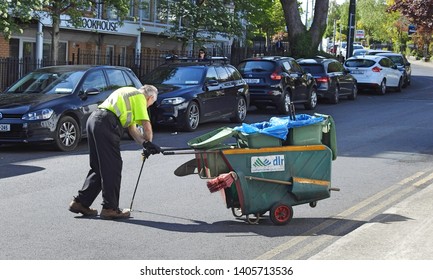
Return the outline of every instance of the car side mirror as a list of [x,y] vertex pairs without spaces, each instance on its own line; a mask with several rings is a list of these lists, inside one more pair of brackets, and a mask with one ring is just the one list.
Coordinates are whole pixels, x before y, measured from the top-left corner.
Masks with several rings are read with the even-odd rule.
[[87,99],[88,95],[96,95],[100,93],[100,91],[98,89],[94,88],[89,88],[84,91],[81,91],[80,97],[84,100],[85,99]]
[[206,86],[218,86],[219,84],[220,83],[216,80],[209,80],[206,82]]

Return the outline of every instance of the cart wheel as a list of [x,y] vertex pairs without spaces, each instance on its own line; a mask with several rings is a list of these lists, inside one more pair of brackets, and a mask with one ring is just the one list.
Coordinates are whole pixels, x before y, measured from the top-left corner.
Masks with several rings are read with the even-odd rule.
[[242,215],[242,211],[241,208],[237,208],[233,207],[231,208],[233,216],[238,217],[236,218],[242,217],[243,213]]
[[276,225],[282,225],[286,224],[292,219],[293,215],[293,208],[290,206],[283,204],[277,203],[271,208],[270,213],[270,218],[272,222]]
[[312,201],[314,202],[310,202],[309,204],[311,208],[315,208],[317,205],[317,201]]
[[253,217],[250,216],[252,215],[246,215],[247,222],[250,224],[258,224],[260,219],[260,214],[258,213],[253,215],[255,216]]

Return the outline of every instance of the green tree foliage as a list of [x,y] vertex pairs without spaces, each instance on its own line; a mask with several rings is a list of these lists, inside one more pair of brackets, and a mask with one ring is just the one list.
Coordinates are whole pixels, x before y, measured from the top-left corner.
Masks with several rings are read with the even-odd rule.
[[418,53],[416,55],[420,57],[423,56],[428,60],[430,48],[431,48],[433,32],[433,16],[432,18],[433,10],[433,0],[415,0],[409,1],[399,0],[395,0],[393,4],[389,6],[389,11],[396,11],[407,17],[412,24],[416,25],[417,31],[412,37],[413,41],[417,47]]
[[33,19],[37,20],[45,16],[52,20],[52,40],[51,49],[54,65],[58,59],[59,39],[60,28],[61,20],[60,15],[66,15],[70,17],[69,23],[74,27],[78,27],[82,25],[81,17],[95,15],[97,11],[97,4],[102,4],[104,8],[110,8],[115,9],[120,20],[124,19],[129,10],[129,0],[6,0],[2,0],[0,4],[0,27],[4,28],[3,34],[7,39],[14,32],[20,31],[19,23],[29,21]]
[[171,26],[166,29],[167,36],[183,39],[185,43],[190,42],[200,45],[212,40],[219,36],[230,38],[238,38],[246,36],[250,38],[258,35],[262,35],[269,38],[273,34],[285,29],[281,6],[279,2],[275,0],[236,0],[232,1],[222,0],[209,1],[211,0],[194,1],[186,0],[181,0],[174,2],[162,3],[162,13],[169,22]]
[[23,31],[19,23],[28,22],[32,19],[33,15],[33,11],[42,10],[43,5],[48,5],[49,0],[0,0],[0,31],[1,29],[5,38],[10,38],[13,33],[22,33]]

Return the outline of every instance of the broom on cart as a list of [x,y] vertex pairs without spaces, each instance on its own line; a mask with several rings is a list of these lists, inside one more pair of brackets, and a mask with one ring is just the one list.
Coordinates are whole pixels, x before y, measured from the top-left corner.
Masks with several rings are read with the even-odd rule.
[[237,175],[235,172],[231,171],[232,172],[221,174],[217,177],[208,181],[207,182],[207,186],[210,192],[213,193],[222,190],[231,186],[236,179],[237,181]]

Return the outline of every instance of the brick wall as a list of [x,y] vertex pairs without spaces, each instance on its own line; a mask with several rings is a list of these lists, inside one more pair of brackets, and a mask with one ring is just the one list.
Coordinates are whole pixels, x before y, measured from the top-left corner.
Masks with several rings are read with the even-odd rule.
[[0,36],[0,57],[9,57],[9,43],[4,37]]

